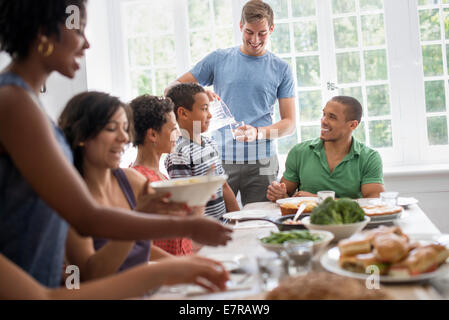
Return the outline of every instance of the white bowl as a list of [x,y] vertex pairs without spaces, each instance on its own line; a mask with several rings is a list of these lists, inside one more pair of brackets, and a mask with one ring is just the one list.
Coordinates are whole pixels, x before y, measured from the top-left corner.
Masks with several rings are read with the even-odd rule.
[[189,206],[205,206],[207,203],[215,193],[219,187],[221,187],[227,180],[229,176],[225,175],[222,176],[199,176],[175,179],[153,182],[149,185],[158,193],[170,193],[171,197],[170,200],[177,203],[185,203]]
[[[314,256],[319,255],[322,250],[333,240],[334,236],[331,232],[319,230],[313,230],[309,231],[311,234],[320,235],[323,239],[318,241],[313,242],[313,254]],[[266,236],[260,237],[259,240],[260,244],[267,250],[279,253],[284,249],[283,244],[270,244],[264,243],[260,240],[268,236],[267,234]],[[288,231],[283,231],[286,232],[290,232]]]
[[324,230],[330,232],[335,236],[334,240],[337,241],[347,238],[360,231],[370,222],[370,217],[366,216],[364,220],[360,222],[350,224],[332,225],[319,225],[310,223],[310,217],[306,217],[301,220],[305,227],[310,230]]

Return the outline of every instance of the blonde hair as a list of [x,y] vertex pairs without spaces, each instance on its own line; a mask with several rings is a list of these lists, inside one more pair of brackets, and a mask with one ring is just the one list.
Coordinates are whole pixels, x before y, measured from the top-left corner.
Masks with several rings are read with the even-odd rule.
[[243,25],[246,23],[252,23],[263,19],[267,19],[269,27],[273,26],[274,22],[274,16],[272,8],[266,3],[260,0],[249,0],[245,5],[242,10],[241,23]]

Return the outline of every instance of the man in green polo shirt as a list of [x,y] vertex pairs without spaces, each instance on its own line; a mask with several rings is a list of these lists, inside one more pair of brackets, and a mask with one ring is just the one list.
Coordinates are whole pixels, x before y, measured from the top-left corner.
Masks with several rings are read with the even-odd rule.
[[343,96],[338,96],[333,98],[328,102],[323,110],[323,116],[321,120],[321,138],[304,142],[297,145],[290,151],[286,163],[286,170],[280,183],[274,182],[268,187],[267,198],[272,201],[293,196],[297,197],[316,196],[318,191],[331,190],[335,191],[337,198],[347,197],[352,198],[378,198],[380,193],[384,191],[382,160],[378,152],[370,148],[353,138],[352,134],[362,120],[362,106],[355,98]]

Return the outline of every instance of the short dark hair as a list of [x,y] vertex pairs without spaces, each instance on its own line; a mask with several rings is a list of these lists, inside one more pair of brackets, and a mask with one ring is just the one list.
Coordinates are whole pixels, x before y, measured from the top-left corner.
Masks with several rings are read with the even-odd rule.
[[169,90],[166,96],[172,100],[174,104],[174,110],[176,117],[178,117],[177,112],[181,106],[191,111],[195,102],[195,95],[199,93],[206,93],[205,89],[197,83],[182,83],[176,85]]
[[67,104],[59,118],[58,124],[63,131],[68,142],[72,150],[74,157],[74,164],[82,176],[83,156],[83,149],[79,143],[95,138],[104,128],[118,109],[123,106],[128,118],[129,125],[130,139],[132,138],[132,112],[128,105],[124,103],[117,98],[106,93],[98,92],[84,92],[73,97]]
[[244,6],[242,10],[241,20],[241,24],[257,22],[265,18],[267,20],[269,27],[273,26],[274,22],[274,14],[272,9],[270,5],[260,0],[249,0]]
[[5,51],[10,54],[13,58],[27,58],[32,43],[36,40],[39,31],[48,36],[55,35],[59,36],[59,25],[64,23],[68,17],[66,10],[69,5],[74,5],[80,8],[81,13],[85,14],[87,0],[47,0],[43,1],[29,0],[0,0],[0,51]]
[[149,129],[153,129],[159,132],[167,121],[167,114],[174,110],[174,105],[171,99],[148,95],[142,95],[142,96],[135,98],[130,104],[133,114],[134,128],[134,137],[133,142],[134,146],[139,146],[144,144],[146,134]]
[[360,125],[361,121],[363,114],[363,110],[362,106],[358,100],[352,97],[348,96],[336,96],[331,99],[331,100],[339,103],[347,107],[345,112],[347,121],[357,120]]

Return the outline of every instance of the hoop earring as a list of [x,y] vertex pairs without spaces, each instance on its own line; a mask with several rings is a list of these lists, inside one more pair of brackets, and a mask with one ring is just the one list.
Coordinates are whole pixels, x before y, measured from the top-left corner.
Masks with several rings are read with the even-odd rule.
[[[42,36],[41,39],[41,41],[38,46],[38,52],[44,56],[44,57],[48,57],[53,53],[54,49],[54,45],[50,42],[46,36]],[[45,52],[44,49],[44,45],[47,45],[47,49]]]

